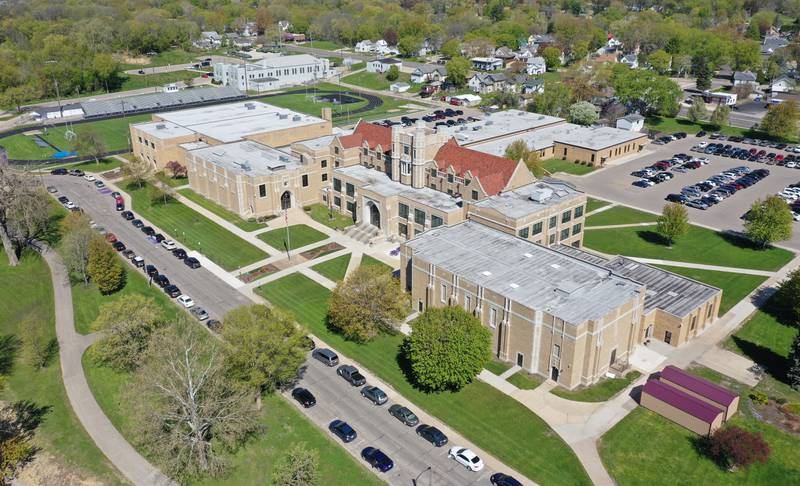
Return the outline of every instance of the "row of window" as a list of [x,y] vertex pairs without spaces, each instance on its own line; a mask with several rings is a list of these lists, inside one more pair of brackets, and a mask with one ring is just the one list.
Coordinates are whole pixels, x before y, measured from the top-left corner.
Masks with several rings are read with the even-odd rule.
[[[518,233],[520,237],[526,238],[540,234],[543,229],[543,222],[541,221],[533,224],[530,228],[526,227],[519,229]],[[576,219],[584,215],[584,206],[579,206],[571,210],[564,211],[561,215],[561,223],[564,224],[570,222],[574,218]],[[554,215],[549,218],[548,223],[548,229],[554,229],[558,224],[558,215]],[[579,233],[581,225],[579,224],[573,226],[573,231],[577,226]]]
[[153,148],[155,148],[155,146],[154,142],[150,141],[149,141],[146,139],[142,139],[142,137],[140,135],[138,138],[139,143],[143,143],[146,146],[148,146],[148,144]]
[[[260,184],[258,187],[259,197],[263,198],[267,196],[266,184]],[[301,175],[302,187],[308,187],[309,183],[308,174]],[[323,174],[323,181],[326,179],[325,174]]]
[[[426,221],[426,215],[425,211],[414,208],[414,223],[424,226]],[[399,203],[398,209],[399,217],[408,220],[409,218],[409,206],[403,203]],[[435,214],[431,214],[431,229],[443,225],[443,219]]]
[[[319,66],[315,66],[306,68],[305,67],[295,68],[289,68],[283,69],[283,75],[289,75],[290,73],[293,75],[317,72],[321,71]],[[281,75],[281,69],[274,72],[270,71],[265,73],[256,71],[255,73],[251,72],[248,73],[248,79],[254,79],[264,77],[272,77]],[[244,79],[243,73],[239,78]]]

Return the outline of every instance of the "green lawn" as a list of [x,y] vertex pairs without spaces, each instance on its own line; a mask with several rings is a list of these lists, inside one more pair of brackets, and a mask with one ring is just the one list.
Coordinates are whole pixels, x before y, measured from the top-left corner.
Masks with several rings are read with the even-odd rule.
[[160,171],[154,174],[155,179],[162,183],[166,185],[174,188],[187,185],[189,184],[188,177],[180,177],[176,178],[166,174],[164,171]]
[[361,261],[361,265],[370,266],[376,266],[390,273],[395,270],[389,265],[380,260],[377,259],[369,255],[364,254]]
[[8,369],[3,370],[8,374],[5,387],[0,396],[6,402],[26,400],[38,407],[47,407],[41,425],[36,429],[34,441],[45,453],[53,454],[56,460],[81,475],[89,475],[107,484],[125,484],[124,480],[96,447],[72,411],[63,385],[59,358],[57,353],[45,368],[37,371],[26,363],[13,344],[22,324],[45,327],[48,338],[55,339],[55,330],[51,278],[46,262],[34,253],[26,254],[18,267],[9,267],[4,253],[0,250],[0,325],[0,336],[9,347],[4,347],[3,354],[12,360]]
[[680,239],[669,249],[655,232],[655,225],[652,226],[593,230],[584,232],[584,246],[607,254],[690,262],[723,266],[776,271],[790,261],[794,253],[780,248],[757,249],[749,241],[692,225],[688,234]]
[[330,50],[337,50],[343,48],[344,46],[332,41],[326,40],[312,40],[304,43],[303,46],[317,49]]
[[178,193],[182,196],[201,206],[216,215],[234,224],[241,229],[249,232],[264,228],[265,225],[252,220],[246,220],[216,203],[207,199],[189,188],[179,189]]
[[544,169],[551,173],[562,172],[575,175],[584,175],[592,172],[596,169],[593,166],[577,164],[571,161],[554,158],[542,161],[542,165]]
[[189,76],[196,78],[201,77],[201,73],[189,71],[175,71],[171,72],[159,73],[152,74],[147,72],[143,75],[137,74],[123,74],[123,82],[120,91],[126,91],[151,87],[155,89],[162,87],[167,84],[183,81]]
[[297,224],[288,226],[288,244],[287,241],[287,229],[282,227],[259,234],[258,238],[279,251],[292,250],[299,248],[327,239],[328,235],[304,224]]
[[362,87],[367,89],[378,90],[389,90],[391,84],[398,82],[403,82],[410,83],[410,74],[401,72],[396,81],[387,81],[385,73],[375,73],[364,71],[362,71],[342,78],[342,82]]
[[34,141],[34,137],[21,134],[16,134],[4,138],[0,138],[0,146],[6,150],[9,159],[26,160],[45,160],[51,158],[56,151],[50,147],[39,147]]
[[524,371],[519,371],[507,379],[508,382],[523,390],[532,390],[538,387],[545,381],[544,378],[530,374]]
[[175,48],[162,52],[150,58],[148,63],[143,65],[137,64],[121,64],[123,70],[138,69],[146,67],[156,67],[177,64],[191,64],[195,63],[197,58],[204,57],[208,57],[211,53],[208,52],[198,53],[189,52],[179,48]]
[[311,269],[325,277],[335,282],[337,282],[344,279],[352,254],[348,254],[342,255],[327,261],[312,266]]
[[[151,115],[145,114],[126,116],[127,117],[76,124],[71,125],[70,128],[80,137],[82,133],[90,132],[94,132],[103,140],[106,150],[111,151],[124,149],[130,146],[129,141],[130,132],[129,125],[151,120]],[[64,136],[67,129],[68,128],[64,126],[48,128],[48,133],[40,136],[62,150],[74,151],[75,141],[68,141]]]
[[[700,124],[694,123],[687,119],[682,118],[648,117],[645,122],[646,128],[667,133],[683,132],[695,134],[702,130],[709,133],[718,132],[727,135],[743,136],[759,138],[780,140],[778,138],[772,137],[764,132],[756,131],[744,128],[729,126],[717,127],[707,124]],[[796,137],[785,140],[781,140],[789,143],[794,143],[798,141]]]
[[354,223],[352,217],[344,215],[337,211],[331,210],[324,205],[318,203],[304,208],[306,212],[312,219],[333,229],[343,229],[353,225]]
[[604,379],[598,383],[590,386],[576,389],[571,391],[560,388],[554,388],[549,392],[560,397],[570,400],[582,402],[603,402],[608,400],[627,387],[642,375],[637,371],[631,371],[626,374],[624,378]]
[[512,364],[495,360],[490,360],[484,367],[485,369],[496,375],[502,375],[506,371],[511,368]]
[[402,335],[381,335],[368,344],[362,345],[346,340],[326,328],[326,308],[329,291],[301,274],[295,273],[259,287],[255,291],[272,303],[293,313],[299,322],[336,349],[354,359],[387,382],[417,406],[438,417],[467,438],[511,467],[542,484],[590,484],[588,477],[572,451],[540,418],[514,399],[477,380],[456,393],[426,394],[414,388],[406,379],[397,358]]
[[720,316],[724,315],[728,310],[744,298],[765,281],[767,277],[726,272],[722,272],[670,266],[656,265],[667,270],[722,289],[723,293],[719,311]]
[[133,199],[133,209],[172,237],[190,249],[198,251],[225,269],[231,271],[263,259],[268,258],[268,254],[246,241],[233,234],[180,202],[171,200],[165,205],[159,201],[153,206],[150,195],[150,187],[146,185],[141,189],[135,184],[121,184]]
[[654,214],[641,211],[625,206],[616,206],[611,208],[590,216],[586,218],[585,227],[612,225],[631,224],[647,222],[655,222],[658,216]]
[[588,213],[611,204],[610,202],[589,197],[587,199],[586,209],[585,212]]

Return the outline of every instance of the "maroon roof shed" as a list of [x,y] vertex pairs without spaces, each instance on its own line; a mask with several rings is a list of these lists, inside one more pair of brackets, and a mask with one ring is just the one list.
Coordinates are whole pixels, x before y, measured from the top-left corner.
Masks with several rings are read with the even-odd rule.
[[699,434],[708,435],[721,426],[723,418],[723,411],[716,407],[663,382],[654,379],[648,381],[643,388],[640,404],[674,422]]
[[739,395],[721,386],[711,382],[705,379],[694,375],[672,365],[668,365],[662,371],[660,375],[661,380],[684,392],[708,403],[717,406],[725,411],[725,420],[733,415],[738,407]]

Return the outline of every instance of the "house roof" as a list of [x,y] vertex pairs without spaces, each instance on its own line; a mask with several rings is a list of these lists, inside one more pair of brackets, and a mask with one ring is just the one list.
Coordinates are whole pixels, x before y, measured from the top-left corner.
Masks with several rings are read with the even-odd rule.
[[785,47],[789,44],[788,40],[782,37],[778,36],[765,36],[762,46],[762,53],[770,53],[774,52],[774,50]]
[[620,118],[633,123],[634,122],[645,120],[643,116],[637,113],[633,113]]
[[433,73],[434,72],[438,72],[444,76],[447,72],[445,66],[427,64],[419,66],[415,69],[414,73],[423,74]]
[[484,85],[493,85],[491,84],[506,82],[508,79],[506,75],[502,73],[476,73],[473,77],[478,79],[479,82]]
[[464,147],[459,146],[455,139],[451,138],[438,151],[433,158],[440,170],[444,170],[448,167],[452,167],[458,177],[464,177],[467,172],[478,179],[486,194],[490,196],[497,194],[507,186],[515,171],[518,163],[507,158],[483,153]]
[[788,75],[784,74],[783,74],[778,77],[774,79],[772,83],[773,85],[780,82],[784,82],[790,85],[795,86],[796,82],[793,78]]
[[739,395],[725,388],[700,377],[689,373],[679,368],[672,365],[668,365],[661,371],[661,377],[668,381],[700,395],[714,402],[722,405],[728,407]]
[[359,121],[353,133],[339,138],[340,142],[344,148],[360,147],[366,141],[371,149],[375,149],[379,144],[385,152],[391,151],[391,128],[363,121]]
[[542,65],[542,66],[546,65],[546,60],[542,57],[538,56],[536,57],[532,57],[527,59],[527,64],[532,65]]
[[403,62],[402,61],[392,58],[380,58],[382,59],[377,59],[373,61],[373,62],[377,61],[383,64],[400,64]]
[[637,56],[634,54],[629,54],[622,56],[621,61],[621,62],[625,62],[632,63],[637,61]]
[[495,50],[495,56],[505,58],[509,58],[514,57],[514,53],[510,48],[505,46],[501,46]]
[[653,379],[648,381],[644,386],[642,393],[647,394],[680,410],[707,423],[711,423],[721,414],[721,410],[699,399],[689,395],[665,383]]
[[736,71],[733,75],[733,79],[739,81],[750,81],[754,82],[758,79],[756,75],[750,71]]

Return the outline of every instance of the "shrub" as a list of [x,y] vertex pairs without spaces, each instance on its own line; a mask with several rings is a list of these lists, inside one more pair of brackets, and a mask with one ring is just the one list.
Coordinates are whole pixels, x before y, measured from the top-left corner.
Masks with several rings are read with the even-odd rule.
[[759,433],[749,432],[734,425],[717,431],[710,437],[708,451],[709,455],[724,469],[733,470],[740,468],[745,469],[755,463],[766,463],[770,453],[770,447]]
[[761,405],[765,405],[769,402],[768,396],[764,392],[758,391],[754,391],[749,394],[750,399],[754,402]]
[[89,244],[87,272],[91,280],[97,284],[98,288],[102,294],[109,294],[118,290],[124,286],[125,282],[125,272],[121,262],[113,249],[106,242],[102,237],[95,237]]

